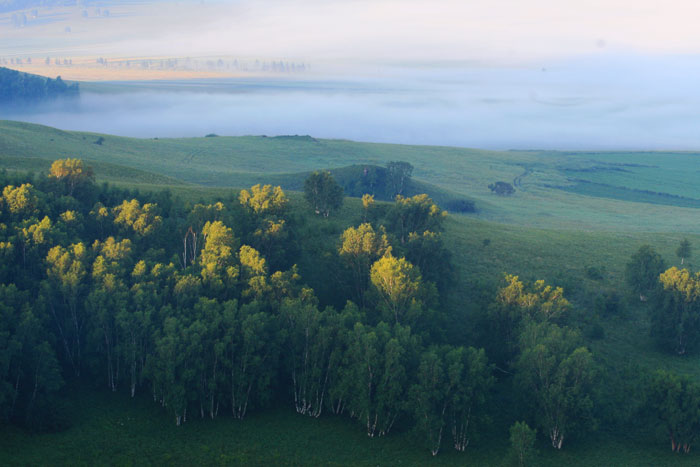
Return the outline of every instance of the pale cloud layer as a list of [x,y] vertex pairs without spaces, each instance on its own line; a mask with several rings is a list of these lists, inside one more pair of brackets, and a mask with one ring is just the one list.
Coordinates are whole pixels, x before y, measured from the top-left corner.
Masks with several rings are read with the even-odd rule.
[[[700,2],[692,0],[429,0],[241,0],[236,1],[129,3],[114,3],[112,19],[88,22],[76,14],[59,24],[45,26],[45,31],[32,28],[8,33],[0,45],[0,52],[7,52],[14,47],[50,47],[76,53],[87,50],[118,55],[226,55],[298,58],[308,60],[392,61],[469,60],[508,63],[555,59],[602,53],[609,51],[648,54],[700,54],[700,30],[695,23],[700,15]],[[61,36],[65,22],[72,22],[70,37]]]
[[700,33],[696,23],[700,13],[700,2],[693,0],[572,0],[564,1],[542,0],[411,0],[261,1],[246,1],[210,3],[183,28],[182,17],[172,17],[178,27],[160,29],[157,40],[143,43],[161,49],[169,45],[194,51],[210,50],[214,53],[249,54],[306,57],[311,59],[454,60],[524,61],[598,53],[603,49],[658,54],[700,52]]

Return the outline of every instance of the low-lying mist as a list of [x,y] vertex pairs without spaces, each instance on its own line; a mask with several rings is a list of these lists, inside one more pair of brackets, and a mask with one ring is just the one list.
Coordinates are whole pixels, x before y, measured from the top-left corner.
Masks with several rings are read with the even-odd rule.
[[499,149],[700,149],[699,115],[700,93],[696,85],[700,68],[689,58],[637,61],[611,60],[561,63],[551,67],[509,68],[396,68],[384,70],[381,78],[360,76],[350,79],[206,80],[174,83],[118,84],[99,92],[83,91],[78,108],[67,110],[52,108],[21,114],[0,110],[0,118],[28,121],[61,128],[139,137],[176,137],[218,135],[256,135],[307,134],[321,138],[339,138],[363,141],[460,146]]

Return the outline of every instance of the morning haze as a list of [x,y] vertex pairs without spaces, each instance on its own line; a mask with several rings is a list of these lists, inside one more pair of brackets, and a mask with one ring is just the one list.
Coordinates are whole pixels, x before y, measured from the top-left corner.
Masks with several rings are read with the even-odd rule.
[[698,2],[677,0],[256,0],[214,1],[0,0],[0,465],[285,465],[674,466],[700,466],[700,277],[697,247],[700,242],[700,39]]
[[[372,141],[499,148],[527,148],[694,149],[700,147],[694,112],[700,96],[695,84],[700,72],[695,58],[700,49],[700,40],[688,22],[696,7],[688,1],[660,8],[651,2],[583,2],[558,6],[543,2],[496,1],[485,5],[442,2],[384,0],[380,1],[224,2],[84,2],[70,6],[34,7],[25,24],[17,26],[17,12],[0,13],[0,29],[6,38],[0,45],[0,60],[16,69],[68,79],[120,82],[182,80],[181,92],[173,93],[167,82],[132,91],[134,86],[109,86],[117,95],[98,87],[84,87],[79,111],[19,115],[3,111],[2,116],[62,127],[146,137],[206,134],[211,131],[229,135],[294,133]],[[191,123],[188,117],[199,108],[208,108],[207,117]]]

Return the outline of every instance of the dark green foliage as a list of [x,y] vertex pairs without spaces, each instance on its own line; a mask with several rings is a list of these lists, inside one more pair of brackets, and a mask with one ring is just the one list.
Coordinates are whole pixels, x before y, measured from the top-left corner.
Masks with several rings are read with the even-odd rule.
[[381,321],[375,328],[357,323],[349,337],[348,358],[348,371],[351,376],[348,407],[355,415],[361,424],[366,426],[368,437],[381,436],[389,433],[396,420],[406,409],[407,384],[412,373],[411,364],[418,345],[416,337],[411,335],[410,328],[397,324],[392,327]]
[[681,265],[683,265],[686,258],[690,258],[692,254],[691,244],[687,238],[684,238],[680,243],[680,244],[676,251],[676,255],[681,259]]
[[395,202],[388,214],[389,226],[390,231],[398,237],[402,245],[408,241],[411,234],[423,235],[425,231],[436,233],[442,231],[442,225],[447,213],[443,211],[425,194],[422,194],[407,198],[397,194]]
[[641,300],[646,300],[646,296],[657,286],[660,274],[665,270],[665,262],[661,256],[649,245],[643,245],[631,258],[630,262],[626,264],[626,279],[628,284],[632,289],[634,293],[639,295]]
[[7,106],[20,106],[30,104],[37,104],[59,98],[76,98],[79,94],[78,83],[67,85],[59,76],[55,79],[47,78],[20,72],[6,68],[0,66],[0,105]]
[[522,467],[529,466],[535,450],[534,446],[536,439],[537,430],[529,427],[527,423],[523,421],[524,422],[517,422],[511,426],[509,430],[510,435],[511,453],[515,465]]
[[520,354],[515,364],[517,387],[524,391],[531,403],[538,424],[556,449],[561,449],[565,440],[581,431],[591,428],[593,424],[591,391],[595,383],[595,369],[592,355],[586,347],[581,346],[581,339],[575,331],[546,322],[529,324],[523,329],[520,339]]
[[392,196],[403,195],[404,191],[410,180],[413,171],[413,167],[410,163],[403,161],[392,161],[387,164],[387,184]]
[[[361,198],[364,194],[369,194],[379,201],[394,201],[397,194],[390,182],[391,177],[387,168],[374,165],[354,165],[345,167],[331,169],[330,171],[336,180],[342,187],[346,196]],[[433,185],[408,177],[404,179],[404,186],[401,193],[404,196],[412,196],[426,192],[433,199],[450,212],[475,212],[474,202],[458,194],[441,189]],[[301,184],[292,180],[279,180],[285,188],[296,189],[301,189]]]
[[55,392],[63,385],[60,369],[52,345],[47,318],[40,306],[29,307],[29,293],[18,290],[14,285],[0,285],[0,421],[12,420],[33,430],[40,431],[50,428],[52,424],[58,423],[58,427],[63,426]]
[[682,355],[691,352],[695,352],[700,346],[700,273],[692,273],[686,269],[679,270],[675,266],[660,275],[659,284],[652,298],[651,319],[651,334],[664,350]]
[[586,270],[586,275],[589,279],[596,280],[603,280],[606,272],[604,267],[601,268],[593,266],[589,266]]
[[312,173],[306,180],[304,184],[304,192],[305,198],[316,214],[320,214],[327,218],[332,211],[339,209],[343,201],[343,190],[330,173],[326,171],[318,171]]
[[[502,439],[518,408],[509,407],[516,391],[532,400],[531,417],[551,437],[551,423],[572,439],[591,424],[592,357],[577,335],[562,324],[582,324],[559,288],[547,286],[543,281],[528,285],[511,276],[489,315],[504,328],[489,328],[489,358],[499,363],[497,371],[488,361],[486,351],[473,348],[473,329],[482,325],[463,309],[490,303],[487,275],[456,285],[450,255],[441,233],[447,217],[428,196],[400,197],[392,205],[371,206],[370,222],[348,229],[361,215],[358,200],[342,208],[341,215],[326,220],[305,212],[293,194],[288,202],[282,190],[263,186],[188,205],[167,193],[147,193],[88,183],[95,196],[83,196],[64,179],[5,177],[11,187],[0,203],[0,240],[7,259],[0,269],[4,283],[13,283],[40,325],[32,336],[40,336],[54,355],[40,371],[43,394],[31,406],[22,398],[22,421],[16,415],[9,420],[43,429],[61,426],[60,375],[76,376],[106,390],[155,401],[174,426],[197,418],[246,417],[272,406],[291,407],[303,415],[344,414],[358,420],[370,436],[414,433],[436,454],[446,438],[459,452],[478,441],[492,442],[485,432],[489,420],[496,419],[495,436]],[[473,287],[484,295],[477,304],[455,301],[457,287]],[[12,388],[12,378],[2,375],[2,395]],[[480,245],[488,233],[476,236],[475,250]],[[509,355],[501,359],[497,349],[507,348]],[[5,411],[9,404],[2,398],[0,406]],[[38,420],[55,420],[41,427]],[[551,441],[561,447],[561,436]]]
[[487,348],[490,358],[498,364],[506,366],[511,365],[521,347],[519,342],[521,333],[528,324],[535,323],[552,323],[561,322],[569,313],[571,309],[571,304],[564,296],[563,288],[549,286],[542,280],[529,284],[520,280],[518,276],[506,275],[502,286],[498,291],[494,300],[489,304],[487,312],[488,343]]
[[509,196],[515,193],[515,189],[509,182],[498,181],[494,183],[489,185],[488,188],[494,193],[500,196]]
[[615,289],[608,289],[600,292],[596,297],[594,301],[594,309],[599,316],[605,318],[617,316],[621,316],[625,314],[626,306],[624,299]]
[[700,434],[700,385],[691,381],[686,377],[680,376],[660,369],[653,376],[648,386],[647,401],[647,407],[653,413],[659,424],[671,441],[671,449],[676,452],[688,453]]
[[471,437],[479,431],[485,419],[483,409],[495,379],[491,375],[484,351],[471,348],[441,346],[429,348],[421,356],[416,376],[417,382],[409,390],[418,428],[425,437],[428,446],[434,456],[439,452],[443,437],[451,436],[454,448],[463,452],[469,444]]

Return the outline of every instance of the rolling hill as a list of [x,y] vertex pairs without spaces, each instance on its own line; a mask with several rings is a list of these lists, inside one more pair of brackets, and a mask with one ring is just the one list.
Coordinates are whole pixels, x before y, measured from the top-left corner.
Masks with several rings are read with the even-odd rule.
[[[27,123],[0,121],[0,156],[6,169],[42,167],[56,158],[79,157],[94,164],[107,163],[165,176],[181,182],[209,187],[243,187],[258,183],[277,183],[289,189],[298,189],[302,178],[311,170],[373,165],[382,166],[397,159],[414,165],[413,179],[439,201],[458,200],[473,201],[481,219],[525,226],[561,229],[700,233],[697,212],[700,155],[696,153],[630,153],[616,152],[488,151],[462,148],[364,143],[341,140],[326,140],[300,136],[276,137],[254,136],[194,138],[141,139],[60,130]],[[512,197],[500,197],[492,194],[487,185],[499,180],[511,182],[517,190]],[[133,185],[150,186],[157,182],[144,180],[125,176],[120,181]],[[114,171],[107,170],[97,176],[117,181]],[[158,186],[175,185],[173,180],[159,179]]]

